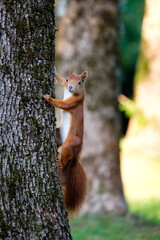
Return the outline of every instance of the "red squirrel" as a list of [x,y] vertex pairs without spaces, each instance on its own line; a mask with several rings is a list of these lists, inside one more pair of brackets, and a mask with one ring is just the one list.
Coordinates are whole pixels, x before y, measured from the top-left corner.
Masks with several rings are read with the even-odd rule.
[[63,100],[59,100],[51,98],[48,94],[43,96],[46,100],[54,106],[63,110],[63,120],[60,128],[56,128],[57,141],[57,145],[60,146],[62,145],[60,157],[60,175],[62,183],[62,186],[64,186],[64,191],[63,191],[65,207],[70,212],[78,211],[84,202],[87,190],[87,178],[84,170],[80,162],[80,154],[82,149],[84,128],[84,108],[85,88],[84,86],[86,78],[88,77],[88,72],[86,71],[79,75],[73,73],[72,68],[69,72],[69,76],[66,80],[56,72],[55,68],[55,76],[58,82],[64,89],[64,96]]

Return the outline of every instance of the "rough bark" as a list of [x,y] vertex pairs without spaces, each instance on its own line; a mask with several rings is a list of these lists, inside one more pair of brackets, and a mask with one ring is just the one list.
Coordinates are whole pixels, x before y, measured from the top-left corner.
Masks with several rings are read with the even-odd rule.
[[119,144],[120,130],[120,118],[117,106],[117,97],[119,90],[118,46],[118,1],[107,1],[101,0],[96,2],[91,0],[87,1],[77,1],[69,0],[65,15],[59,19],[59,30],[57,36],[57,59],[58,71],[67,76],[69,67],[72,67],[76,73],[80,73],[86,69],[89,73],[89,77],[86,83],[86,88],[87,92],[85,114],[85,134],[82,155],[89,181],[89,191],[86,206],[85,204],[84,211],[97,212],[102,212],[123,213],[127,211],[127,208],[123,193],[120,171]]
[[160,14],[159,16],[160,8],[160,1],[156,0],[154,1],[150,0],[146,0],[145,7],[145,13],[142,26],[141,46],[139,58],[137,64],[137,68],[135,78],[134,98],[137,105],[139,109],[140,114],[137,114],[132,117],[129,123],[129,127],[127,133],[127,139],[133,146],[138,147],[144,152],[148,154],[155,155],[160,155],[160,137],[159,133],[160,127],[160,111],[159,113],[160,105],[160,99],[159,95],[160,91],[160,82],[159,78],[160,74],[160,51],[159,53],[160,45]]
[[55,34],[54,11],[54,1],[29,0],[25,1],[17,0],[2,0],[0,3],[0,87],[0,239],[5,239],[9,240],[18,239],[71,239],[70,230],[65,209],[64,208],[59,176],[59,170],[57,167],[57,151],[55,141],[55,116],[54,109],[42,99],[42,94],[48,93],[54,95],[53,71],[54,63],[54,40]]

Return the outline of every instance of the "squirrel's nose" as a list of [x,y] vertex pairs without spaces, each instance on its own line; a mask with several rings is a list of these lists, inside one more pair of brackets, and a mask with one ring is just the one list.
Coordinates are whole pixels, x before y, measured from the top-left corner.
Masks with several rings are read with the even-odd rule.
[[72,90],[73,87],[71,86],[69,86],[69,90]]

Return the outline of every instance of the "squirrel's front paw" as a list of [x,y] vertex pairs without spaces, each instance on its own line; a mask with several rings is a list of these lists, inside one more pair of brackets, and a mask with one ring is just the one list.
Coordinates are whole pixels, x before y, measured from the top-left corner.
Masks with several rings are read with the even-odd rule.
[[50,97],[50,95],[43,95],[43,98],[48,101],[49,101]]

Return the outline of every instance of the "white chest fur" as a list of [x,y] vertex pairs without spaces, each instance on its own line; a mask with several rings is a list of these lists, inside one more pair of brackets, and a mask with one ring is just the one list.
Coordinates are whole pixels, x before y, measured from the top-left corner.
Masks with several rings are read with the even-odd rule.
[[[63,115],[62,116],[62,125],[60,131],[61,136],[62,140],[62,143],[65,141],[68,135],[70,127],[70,113],[65,111],[62,111]],[[67,99],[68,98],[73,94],[71,93],[66,89],[64,91],[64,96],[63,100]]]

